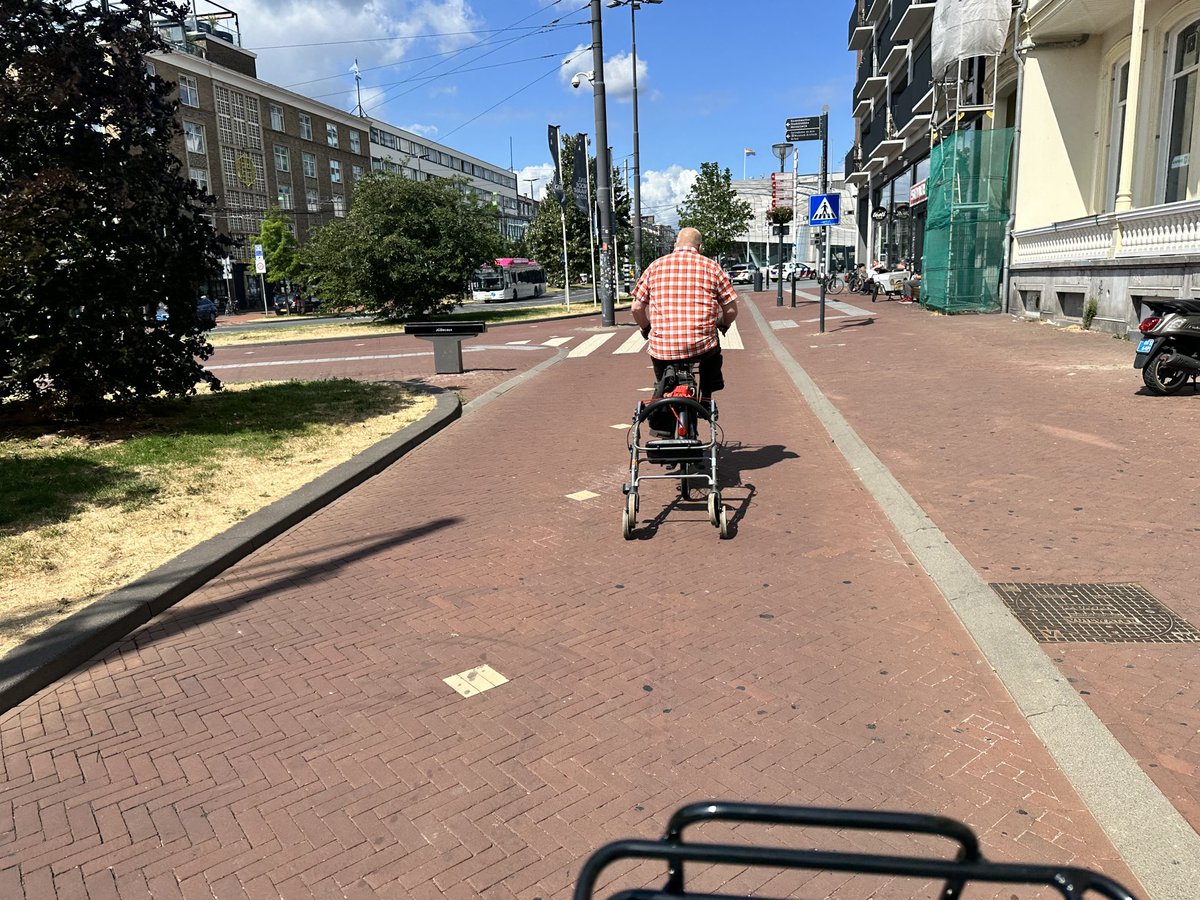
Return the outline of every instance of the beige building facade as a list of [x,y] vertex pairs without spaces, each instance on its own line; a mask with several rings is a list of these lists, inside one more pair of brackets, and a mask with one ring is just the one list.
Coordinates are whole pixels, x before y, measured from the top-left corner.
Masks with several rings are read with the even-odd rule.
[[1066,323],[1081,320],[1090,306],[1095,310],[1094,328],[1123,333],[1138,323],[1145,298],[1200,296],[1200,0],[1030,0],[1019,34],[1023,71],[1008,309],[1030,316]]

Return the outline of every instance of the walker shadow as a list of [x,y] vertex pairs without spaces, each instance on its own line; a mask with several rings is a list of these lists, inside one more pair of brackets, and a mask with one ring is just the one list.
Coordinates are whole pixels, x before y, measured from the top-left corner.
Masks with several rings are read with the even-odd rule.
[[[646,541],[653,539],[657,534],[661,526],[676,512],[696,515],[695,519],[690,518],[685,521],[712,528],[707,511],[707,492],[696,490],[697,495],[704,494],[697,500],[684,500],[677,491],[668,503],[652,518],[638,523],[635,533],[635,540]],[[736,537],[741,521],[745,518],[757,489],[751,484],[737,485],[746,489],[745,497],[735,498],[722,489],[722,504],[727,508],[733,507],[733,511],[729,518],[729,539]]]
[[718,483],[722,489],[742,486],[742,471],[764,469],[786,460],[799,458],[798,454],[787,449],[782,445],[765,445],[761,447],[749,447],[733,440],[722,445],[718,458]]

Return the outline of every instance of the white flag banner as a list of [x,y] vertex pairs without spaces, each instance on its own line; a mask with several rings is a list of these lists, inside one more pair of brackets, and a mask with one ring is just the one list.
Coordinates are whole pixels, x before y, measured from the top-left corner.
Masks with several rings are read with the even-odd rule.
[[935,8],[932,30],[932,69],[935,80],[940,79],[948,67],[960,60],[980,56],[993,56],[1003,51],[1012,15],[1012,0],[941,0]]

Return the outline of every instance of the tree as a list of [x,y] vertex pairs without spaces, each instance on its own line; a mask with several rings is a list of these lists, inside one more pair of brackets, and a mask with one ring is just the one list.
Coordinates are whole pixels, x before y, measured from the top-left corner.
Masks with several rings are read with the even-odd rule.
[[334,308],[361,308],[380,319],[402,319],[447,311],[466,288],[475,268],[500,256],[504,247],[496,209],[467,191],[464,179],[409,180],[401,174],[370,173],[356,184],[355,202],[346,218],[338,219],[316,230],[300,250],[301,280]]
[[[548,193],[542,202],[526,236],[526,242],[530,252],[543,266],[550,281],[561,285],[563,278],[562,254],[563,250],[562,209],[553,193]],[[564,183],[568,191],[568,205],[566,209],[569,268],[573,284],[590,277],[592,269],[592,247],[589,235],[589,216],[570,201],[570,187],[573,176],[574,150],[578,135],[564,135],[562,158]],[[620,246],[624,248],[630,240],[629,196],[614,169],[613,183],[616,191],[616,208],[614,216],[614,233]],[[596,200],[595,156],[588,156],[591,181],[591,202],[594,209]]]
[[[195,315],[199,285],[215,268],[224,248],[203,214],[213,199],[181,174],[182,165],[169,146],[180,130],[170,86],[147,72],[145,53],[167,49],[150,22],[163,15],[185,17],[184,9],[140,0],[127,0],[110,11],[96,3],[34,2],[8,4],[0,25],[0,293],[0,410],[41,416],[100,415],[111,405],[193,393],[198,382],[220,383],[199,364],[212,353]],[[161,303],[169,312],[169,321],[157,322],[154,312]]]
[[695,227],[701,232],[706,253],[717,259],[733,248],[735,237],[745,233],[753,214],[749,202],[739,200],[731,185],[731,171],[727,168],[722,172],[716,162],[701,163],[699,175],[679,209],[679,227]]
[[260,231],[254,242],[262,245],[266,267],[266,280],[274,284],[297,279],[300,273],[297,241],[290,227],[290,219],[277,208],[273,208],[268,214],[261,224]]

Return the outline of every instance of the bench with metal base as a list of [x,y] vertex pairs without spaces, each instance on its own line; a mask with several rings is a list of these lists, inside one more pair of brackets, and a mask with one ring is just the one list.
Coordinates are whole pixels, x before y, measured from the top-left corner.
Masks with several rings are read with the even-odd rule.
[[420,323],[409,322],[405,326],[404,333],[431,341],[434,346],[435,370],[436,374],[459,374],[463,372],[462,351],[461,344],[463,340],[487,332],[487,322],[442,322]]

